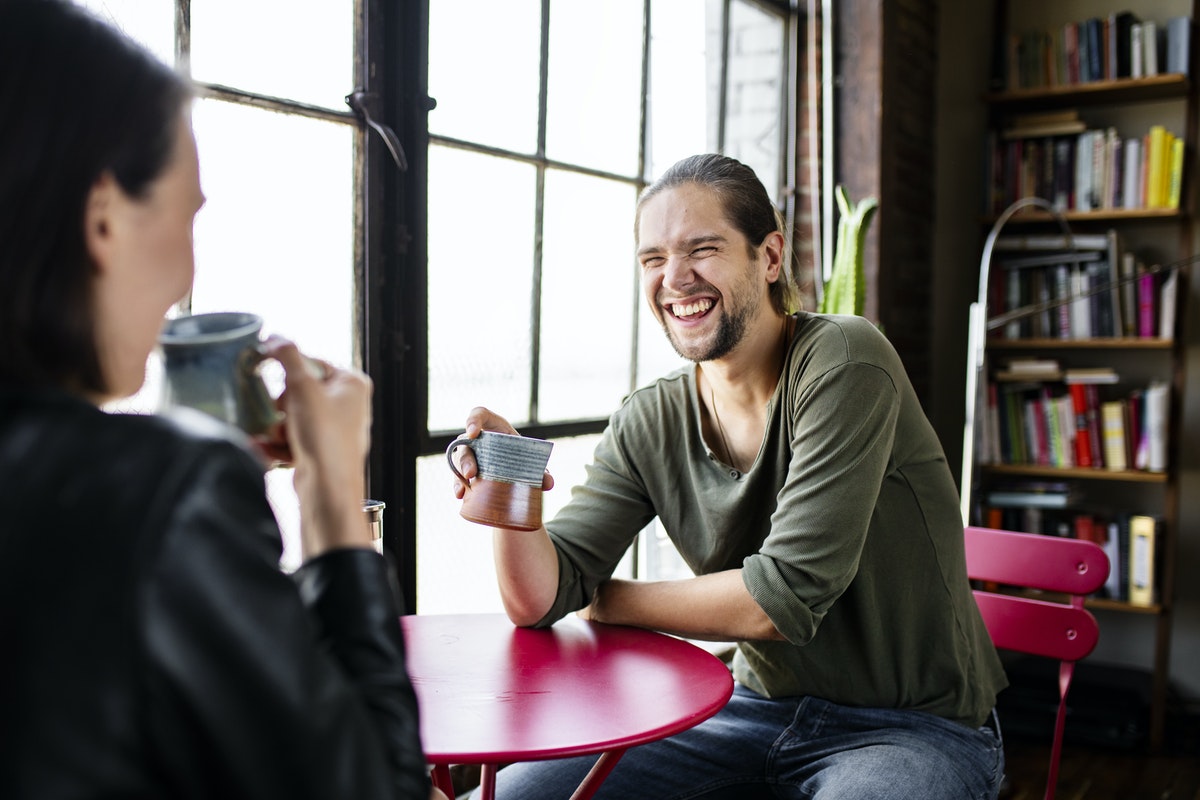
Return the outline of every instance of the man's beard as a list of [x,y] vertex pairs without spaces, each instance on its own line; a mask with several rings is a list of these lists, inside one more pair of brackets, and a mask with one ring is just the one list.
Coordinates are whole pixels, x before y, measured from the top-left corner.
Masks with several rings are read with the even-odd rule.
[[664,331],[672,347],[682,358],[698,363],[719,359],[729,354],[740,342],[744,336],[754,307],[749,303],[739,303],[728,313],[722,305],[715,335],[709,343],[698,343],[686,348],[675,337],[666,319],[671,312],[663,308],[664,317],[661,322]]

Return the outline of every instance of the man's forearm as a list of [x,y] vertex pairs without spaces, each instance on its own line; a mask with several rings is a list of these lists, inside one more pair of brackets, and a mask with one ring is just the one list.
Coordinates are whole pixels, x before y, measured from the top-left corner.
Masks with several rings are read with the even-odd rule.
[[558,559],[556,550],[544,527],[536,531],[496,530],[493,536],[494,558],[500,595],[507,614],[512,622],[519,626],[530,626],[541,620],[550,609],[557,595],[558,577]]
[[609,579],[597,589],[592,605],[582,612],[583,616],[598,621],[648,628],[690,638],[715,641],[759,640],[783,640],[782,636],[766,614],[745,588],[740,568],[683,580],[648,582]]

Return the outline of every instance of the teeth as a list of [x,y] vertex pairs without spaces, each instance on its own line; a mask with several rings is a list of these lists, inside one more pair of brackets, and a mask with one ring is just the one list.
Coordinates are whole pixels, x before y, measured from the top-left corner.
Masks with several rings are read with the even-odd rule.
[[672,309],[673,314],[678,317],[685,317],[698,314],[708,310],[713,306],[713,301],[709,299],[704,299],[687,305],[673,304]]

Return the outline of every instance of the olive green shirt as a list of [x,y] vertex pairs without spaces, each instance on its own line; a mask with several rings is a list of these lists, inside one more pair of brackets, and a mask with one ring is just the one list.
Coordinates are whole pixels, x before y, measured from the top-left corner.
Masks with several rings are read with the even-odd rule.
[[865,318],[800,313],[777,389],[768,406],[765,436],[754,465],[744,475],[720,462],[703,440],[694,366],[688,366],[632,393],[610,420],[582,485],[574,488],[570,502],[547,526],[560,558],[560,584],[555,604],[540,624],[548,624],[587,604],[643,527],[656,516],[696,575],[742,567],[745,586],[788,641],[739,642],[732,669],[739,682],[768,697],[811,695],[844,705],[921,710],[976,727],[982,724],[1007,680],[975,604],[966,575],[963,530],[956,488],[939,442],[890,343]]

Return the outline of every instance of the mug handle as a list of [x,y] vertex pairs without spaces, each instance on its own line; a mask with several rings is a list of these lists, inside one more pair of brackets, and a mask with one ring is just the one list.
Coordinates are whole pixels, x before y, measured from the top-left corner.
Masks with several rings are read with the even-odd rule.
[[240,364],[247,402],[252,406],[248,409],[255,427],[260,427],[264,430],[282,420],[283,416],[276,407],[274,399],[269,392],[259,370],[260,366],[268,357],[261,343],[243,352]]
[[471,447],[471,443],[475,440],[465,436],[457,439],[449,444],[446,450],[446,455],[447,461],[452,472],[465,484],[469,486],[470,482],[459,470],[454,462],[452,455],[454,450],[460,446],[464,446]]

